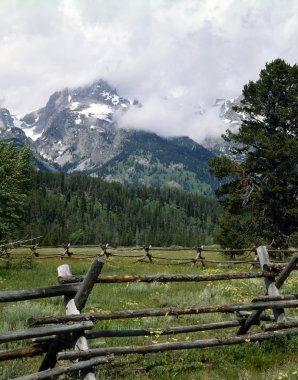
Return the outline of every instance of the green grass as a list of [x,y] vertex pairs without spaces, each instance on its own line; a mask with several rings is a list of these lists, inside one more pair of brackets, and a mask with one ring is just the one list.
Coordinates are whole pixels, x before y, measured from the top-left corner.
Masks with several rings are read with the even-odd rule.
[[[187,379],[263,379],[298,379],[298,336],[257,344],[248,342],[241,345],[170,352],[155,354],[118,356],[113,363],[96,369],[96,375],[98,379]],[[248,280],[235,280],[207,283],[171,283],[165,284],[155,283],[99,284],[95,286],[84,310],[86,312],[145,308],[150,307],[208,305],[241,302],[249,302],[254,296],[266,294],[262,278]],[[70,263],[73,274],[85,274],[93,259],[79,261],[66,259],[53,261],[22,259],[22,254],[28,254],[27,250],[18,250],[12,253],[20,258],[13,258],[8,266],[4,261],[0,261],[0,290],[23,289],[45,285],[57,284],[57,266],[66,263]],[[102,274],[145,274],[168,273],[179,274],[202,273],[217,273],[227,271],[248,271],[249,267],[245,265],[235,266],[231,268],[220,268],[209,263],[204,269],[200,264],[193,268],[188,265],[162,265],[165,261],[152,264],[136,263],[135,259],[112,257],[105,262]],[[65,313],[62,297],[39,300],[0,304],[0,331],[8,331],[26,327],[26,319],[32,316],[51,315],[60,315]],[[176,317],[170,316],[159,318],[140,318],[97,322],[95,329],[157,328],[235,319],[234,315],[218,314],[201,314]],[[89,347],[100,347],[149,344],[157,342],[172,342],[178,340],[191,340],[235,335],[235,329],[231,329],[163,336],[154,333],[146,337],[118,338],[102,338],[89,341]],[[0,363],[0,379],[7,379],[37,371],[43,357]],[[281,293],[297,293],[298,273],[294,271],[281,289]],[[189,251],[153,252],[154,255],[174,257],[195,257],[196,253]],[[97,248],[73,249],[79,255],[99,253]],[[40,249],[41,255],[57,253],[61,253],[61,249]],[[0,349],[22,346],[22,341],[8,344],[2,344]],[[219,253],[203,253],[209,259],[223,259]],[[298,317],[298,309],[287,309],[287,316]],[[260,326],[254,326],[251,331],[260,331]],[[140,252],[126,252],[123,254],[140,254]],[[23,346],[31,343],[24,341]]]

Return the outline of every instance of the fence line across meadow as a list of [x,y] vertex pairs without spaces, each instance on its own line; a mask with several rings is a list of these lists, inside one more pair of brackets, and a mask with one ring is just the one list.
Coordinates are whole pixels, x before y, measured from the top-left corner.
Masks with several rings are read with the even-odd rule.
[[[261,272],[230,272],[218,274],[203,274],[176,275],[171,274],[153,275],[122,275],[104,276],[100,274],[105,262],[99,258],[95,258],[85,276],[73,276],[68,264],[58,266],[58,275],[59,285],[24,290],[0,292],[0,302],[18,301],[63,295],[64,299],[66,315],[56,315],[47,317],[33,316],[27,321],[29,329],[0,333],[0,343],[32,338],[32,345],[0,351],[0,361],[10,360],[39,355],[44,355],[38,372],[16,378],[20,380],[49,379],[63,373],[80,371],[85,380],[95,380],[93,367],[104,364],[111,365],[116,355],[145,354],[177,350],[194,349],[244,343],[248,341],[255,342],[265,340],[274,340],[278,337],[298,334],[298,319],[286,317],[287,308],[298,308],[298,294],[280,294],[279,290],[296,267],[298,262],[298,255],[294,255],[283,267],[274,267],[270,261],[268,251],[264,245],[256,249]],[[220,281],[235,279],[263,278],[267,295],[254,297],[250,303],[166,307],[132,310],[123,310],[104,312],[81,313],[94,286],[107,284],[185,282]],[[236,319],[211,323],[140,329],[113,329],[92,331],[93,322],[97,321],[132,318],[163,317],[209,313],[234,313]],[[236,328],[236,334],[230,336],[152,344],[96,348],[89,349],[88,340],[103,337],[123,337],[144,336],[152,334],[163,335],[178,334]],[[250,333],[250,328],[264,320],[270,322],[262,327],[262,331]],[[61,360],[78,360],[79,364],[59,365]],[[272,314],[264,313],[267,309],[272,309]]]
[[[10,253],[7,249],[14,248],[27,248],[31,251],[29,257],[37,260],[50,259],[62,259],[66,258],[85,259],[91,259],[95,257],[102,257],[106,258],[115,257],[127,259],[133,259],[141,263],[158,263],[158,265],[189,265],[194,266],[199,262],[203,267],[207,264],[216,264],[219,266],[231,266],[241,264],[257,265],[257,260],[251,258],[247,260],[239,259],[234,258],[236,253],[241,255],[245,254],[249,255],[256,254],[256,248],[229,249],[211,248],[202,246],[196,247],[181,247],[173,248],[155,247],[149,246],[124,248],[126,247],[112,248],[108,244],[102,245],[70,246],[70,244],[66,244],[59,246],[49,246],[43,247],[36,244],[27,245],[23,243],[34,240],[35,239],[27,239],[29,240],[19,241],[0,246],[0,260],[7,260],[24,257],[28,258],[28,255],[21,255],[17,253]],[[298,252],[298,249],[294,248],[285,250],[267,249],[267,252],[271,255],[279,256],[281,260],[271,260],[271,263],[285,265],[285,258]],[[151,253],[155,251],[173,252],[186,251],[195,251],[195,257],[174,257],[158,255]],[[204,252],[214,252],[226,254],[233,258],[233,260],[219,260],[209,259],[202,256]],[[84,248],[98,248],[100,252],[92,254],[75,253],[71,250],[81,249]],[[41,254],[40,249],[58,248],[62,247],[64,251],[58,254]],[[138,254],[127,254],[127,252],[135,252],[139,253],[143,249],[145,252]],[[120,253],[125,251],[125,254]]]

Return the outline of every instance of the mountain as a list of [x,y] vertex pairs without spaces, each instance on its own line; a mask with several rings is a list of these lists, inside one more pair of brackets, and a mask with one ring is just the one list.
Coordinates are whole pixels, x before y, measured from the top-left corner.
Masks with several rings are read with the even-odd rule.
[[[18,146],[29,144],[37,166],[41,169],[51,171],[58,171],[66,173],[84,173],[111,181],[115,181],[135,186],[152,186],[161,187],[170,186],[201,194],[212,194],[214,188],[217,184],[216,180],[209,174],[207,160],[214,155],[230,155],[231,146],[220,137],[206,140],[201,145],[187,137],[171,138],[164,138],[150,132],[120,128],[117,124],[117,118],[131,107],[143,107],[138,101],[130,101],[122,97],[105,80],[99,80],[89,85],[73,89],[67,88],[51,95],[45,107],[22,115],[12,116],[7,109],[0,108],[0,138],[6,142],[11,141]],[[218,112],[226,127],[234,131],[238,129],[242,121],[242,115],[236,114],[232,108],[240,103],[241,97],[231,100],[217,99],[214,106],[218,108]]]
[[28,140],[25,133],[20,129],[15,127],[13,118],[12,117],[8,109],[4,108],[0,108],[0,137],[2,141],[7,142],[12,142],[16,146],[22,146],[29,142],[28,141]]
[[214,155],[207,149],[187,137],[171,138],[164,138],[150,132],[121,128],[117,126],[117,117],[132,107],[142,107],[137,101],[130,101],[122,97],[105,81],[100,80],[90,85],[72,89],[67,88],[51,95],[45,107],[26,114],[7,118],[8,122],[6,129],[15,128],[15,135],[22,134],[23,143],[28,143],[38,160],[39,164],[43,163],[50,170],[56,170],[66,173],[85,173],[111,181],[115,181],[135,186],[140,186],[144,185],[161,187],[170,186],[201,194],[212,194],[216,181],[209,173],[207,160]]
[[137,186],[141,186],[145,185],[149,186],[160,187],[168,186],[182,188],[187,191],[203,194],[211,194],[212,190],[217,184],[216,180],[210,175],[207,162],[213,155],[206,149],[187,137],[166,139],[152,133],[137,131],[130,131],[127,141],[121,153],[103,165],[98,170],[99,176],[110,181],[118,181],[125,184],[133,184]]
[[0,138],[5,144],[12,143],[17,147],[21,147],[25,145],[29,145],[33,159],[37,168],[41,170],[51,171],[54,172],[59,171],[56,165],[52,163],[45,161],[39,154],[34,145],[32,140],[26,136],[26,133],[22,129],[15,126],[14,119],[7,108],[0,108]]
[[[239,106],[242,96],[232,99],[217,99],[214,106],[219,108],[219,114],[220,118],[224,121],[225,129],[221,132],[224,134],[227,128],[233,132],[236,132],[239,128],[243,120],[243,115],[239,113],[236,113],[233,109],[234,106]],[[231,144],[224,141],[222,137],[219,136],[215,138],[207,138],[202,144],[215,155],[220,156],[225,156],[230,157],[231,153]]]

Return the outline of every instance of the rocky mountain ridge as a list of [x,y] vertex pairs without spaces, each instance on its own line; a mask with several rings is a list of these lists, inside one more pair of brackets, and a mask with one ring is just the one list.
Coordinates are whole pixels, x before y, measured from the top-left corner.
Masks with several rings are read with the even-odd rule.
[[[209,172],[207,162],[213,154],[225,154],[221,141],[206,141],[206,148],[187,137],[171,138],[164,138],[150,132],[119,128],[117,124],[117,117],[132,107],[142,107],[137,101],[130,101],[122,97],[103,80],[99,80],[90,85],[74,89],[64,89],[51,95],[45,107],[26,114],[12,117],[7,109],[0,109],[0,138],[7,141],[11,140],[19,146],[28,143],[39,166],[48,170],[56,170],[68,173],[85,173],[103,178],[110,181],[116,181],[136,186],[173,186],[194,192],[205,194],[211,194],[216,182]],[[217,100],[216,105],[220,111],[220,115],[229,126],[238,127],[241,120],[232,110],[232,106],[236,101]]]

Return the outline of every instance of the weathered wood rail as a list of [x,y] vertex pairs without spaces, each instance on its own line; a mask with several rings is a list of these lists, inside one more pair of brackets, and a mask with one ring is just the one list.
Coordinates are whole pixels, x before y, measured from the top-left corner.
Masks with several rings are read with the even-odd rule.
[[84,322],[80,323],[69,325],[64,324],[60,326],[55,326],[39,328],[13,331],[14,332],[2,333],[0,335],[0,343],[16,341],[17,340],[22,340],[37,337],[42,337],[51,335],[56,334],[65,334],[71,332],[86,330],[90,329],[94,326],[92,322]]
[[162,343],[143,346],[131,346],[117,347],[97,348],[82,352],[69,351],[67,352],[62,352],[58,354],[58,360],[64,360],[85,359],[93,357],[112,354],[117,355],[137,354],[136,353],[142,354],[167,351],[172,350],[192,349],[197,348],[203,348],[220,346],[245,343],[248,340],[252,342],[267,340],[280,336],[284,336],[298,334],[298,328],[289,328],[289,329],[270,332],[265,332],[225,338],[218,338],[190,341],[186,341]]
[[70,322],[93,321],[97,321],[121,319],[166,316],[172,316],[215,313],[230,313],[240,311],[247,311],[255,310],[262,311],[266,309],[281,308],[298,308],[298,299],[295,300],[258,302],[243,304],[232,304],[205,306],[175,307],[153,308],[133,310],[91,313],[76,315],[30,318],[28,322],[30,326],[36,326],[46,324],[66,323]]
[[[76,371],[80,372],[80,378],[87,380],[95,380],[92,367],[113,362],[114,355],[143,354],[173,350],[195,349],[245,343],[272,339],[277,337],[298,334],[298,320],[286,317],[286,309],[291,308],[298,308],[298,294],[280,294],[279,290],[297,265],[298,256],[294,255],[289,262],[282,267],[274,267],[270,261],[267,249],[263,246],[256,249],[261,271],[255,272],[233,272],[216,274],[166,275],[129,275],[107,276],[99,275],[105,261],[95,258],[86,276],[73,276],[68,265],[58,266],[58,275],[59,285],[16,291],[0,292],[0,302],[12,302],[64,295],[66,314],[46,317],[33,316],[27,321],[31,329],[0,333],[0,343],[32,338],[32,345],[13,349],[0,351],[0,361],[10,360],[45,354],[38,372],[18,378],[19,380],[50,379],[61,374]],[[252,279],[263,277],[267,295],[254,297],[250,303],[223,304],[217,305],[200,305],[185,307],[166,307],[132,310],[123,310],[107,312],[81,313],[95,284],[128,283],[156,283],[222,281],[234,279]],[[127,329],[91,331],[94,321],[134,318],[175,316],[208,313],[234,313],[237,318],[228,321],[182,326],[137,329]],[[231,329],[238,328],[234,335],[225,337],[151,344],[147,345],[97,348],[89,349],[87,340],[105,337],[122,337],[145,336],[157,331],[159,335],[183,334],[211,330]],[[259,325],[262,320],[270,322],[261,327],[261,332],[248,333],[252,325]],[[80,360],[75,364],[56,366],[60,360]],[[197,250],[196,260],[205,260],[202,256],[202,250]],[[273,316],[263,313],[268,309],[272,310]],[[32,328],[41,325],[46,326]]]
[[[97,283],[114,283],[141,282],[154,283],[158,282],[162,283],[173,282],[197,282],[218,281],[236,279],[261,278],[274,276],[274,272],[267,271],[263,272],[244,272],[226,273],[206,275],[138,275],[100,276],[94,281]],[[58,279],[61,284],[47,287],[35,288],[25,290],[11,291],[6,291],[0,292],[0,302],[11,302],[34,299],[54,297],[68,294],[71,295],[77,292],[80,286],[79,284],[84,280],[84,276],[71,276],[70,275],[63,277],[59,276]]]

